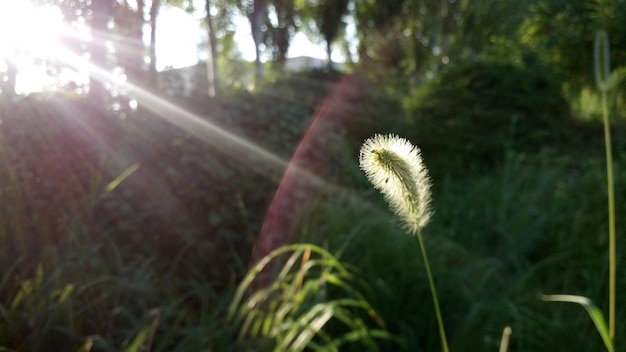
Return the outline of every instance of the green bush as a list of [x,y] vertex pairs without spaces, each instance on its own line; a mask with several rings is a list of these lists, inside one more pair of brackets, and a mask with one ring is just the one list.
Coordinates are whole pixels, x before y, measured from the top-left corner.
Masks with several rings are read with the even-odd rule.
[[408,137],[423,149],[427,163],[434,156],[447,162],[454,160],[463,161],[466,165],[476,167],[490,166],[502,159],[504,150],[534,150],[540,145],[559,136],[559,127],[569,116],[569,107],[561,93],[560,84],[549,68],[536,64],[520,65],[481,59],[452,66],[409,96],[406,105],[410,119],[415,124]]

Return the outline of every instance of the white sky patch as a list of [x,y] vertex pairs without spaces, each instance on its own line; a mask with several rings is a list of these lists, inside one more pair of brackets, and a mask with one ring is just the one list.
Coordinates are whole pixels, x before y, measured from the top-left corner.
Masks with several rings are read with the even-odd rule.
[[156,44],[156,50],[157,60],[156,64],[157,70],[162,70],[167,67],[177,68],[194,65],[198,62],[198,45],[201,41],[201,27],[199,22],[191,15],[180,9],[167,7],[162,10],[157,19]]
[[[286,57],[309,56],[315,58],[322,59],[326,59],[327,55],[326,51],[322,46],[314,44],[310,41],[304,33],[298,32],[293,38]],[[333,56],[333,60],[337,60],[335,56]]]
[[248,20],[245,16],[238,16],[233,20],[236,30],[234,37],[235,42],[236,42],[242,58],[247,61],[255,61],[255,54],[254,41],[252,37],[251,31],[250,24]]
[[[250,24],[248,20],[245,16],[237,16],[234,20],[236,31],[234,38],[236,42],[242,58],[247,61],[255,61],[255,50],[254,43],[251,32]],[[302,56],[308,56],[321,59],[326,59],[327,55],[323,46],[314,44],[310,41],[304,33],[298,32],[293,38],[287,54],[287,58]],[[345,59],[342,55],[334,52],[332,59],[336,61]],[[263,62],[267,61],[268,57],[265,54],[262,58]]]

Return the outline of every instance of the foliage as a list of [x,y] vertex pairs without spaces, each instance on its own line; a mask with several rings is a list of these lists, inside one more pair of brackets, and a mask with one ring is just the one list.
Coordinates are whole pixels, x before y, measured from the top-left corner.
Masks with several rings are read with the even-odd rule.
[[593,86],[593,75],[589,67],[593,67],[593,58],[592,51],[594,39],[597,31],[605,30],[609,33],[611,49],[611,62],[623,62],[626,57],[626,43],[623,36],[613,34],[622,33],[625,29],[626,8],[620,0],[589,1],[577,0],[575,1],[539,1],[529,7],[531,14],[527,16],[520,28],[522,42],[527,44],[545,54],[548,60],[555,62],[566,73],[568,80],[577,86]]
[[611,76],[610,71],[609,44],[606,32],[599,32],[596,37],[594,45],[594,70],[596,83],[602,95],[603,117],[607,177],[609,241],[609,307],[608,312],[609,320],[608,329],[601,310],[594,306],[590,299],[586,297],[567,295],[555,295],[543,296],[542,300],[568,302],[581,304],[587,311],[602,338],[608,352],[614,352],[616,301],[616,240],[615,217],[615,195],[612,148],[607,98],[607,92],[611,85],[609,80]]
[[435,75],[449,63],[457,63],[486,53],[497,52],[506,57],[516,46],[516,30],[528,11],[528,2],[506,2],[494,0],[470,1],[424,1],[418,2],[402,0],[387,1],[383,4],[369,0],[360,0],[356,2],[357,33],[359,41],[360,66],[370,71],[382,80],[391,75],[390,83],[396,80],[408,80],[410,86],[414,86]]
[[304,27],[314,37],[320,37],[325,41],[329,64],[331,63],[331,45],[345,26],[343,18],[348,11],[349,0],[343,0],[334,1],[326,0],[300,0],[302,11],[302,16],[306,24]]
[[[359,291],[363,283],[349,269],[330,253],[318,246],[307,244],[296,244],[276,249],[252,267],[239,286],[229,310],[232,318],[241,323],[240,338],[253,342],[260,339],[263,344],[269,340],[274,342],[272,349],[284,351],[302,351],[307,349],[335,351],[344,350],[354,343],[359,343],[359,350],[378,350],[375,338],[390,338],[384,330],[384,323]],[[254,283],[260,276],[267,275],[267,265],[273,261],[284,263],[272,282],[264,288]],[[378,329],[369,328],[368,322],[359,316],[367,316],[378,325]]]
[[594,323],[603,341],[608,352],[614,352],[613,339],[604,319],[604,316],[601,310],[594,305],[588,298],[580,296],[566,295],[543,295],[541,300],[547,301],[576,303],[581,305],[587,312]]
[[[246,227],[252,219],[241,218],[240,204],[251,206],[252,201],[240,199],[233,193],[216,208],[218,194],[198,193],[196,186],[205,178],[196,162],[202,156],[204,165],[223,168],[201,144],[189,140],[156,121],[139,130],[136,126],[107,118],[101,111],[79,101],[30,97],[2,111],[2,197],[0,238],[2,251],[0,262],[3,273],[0,290],[1,303],[7,313],[2,322],[1,345],[12,350],[37,350],[39,345],[54,350],[73,350],[84,344],[92,344],[96,350],[118,350],[147,327],[155,324],[153,350],[173,350],[175,346],[220,344],[228,347],[228,331],[217,324],[215,319],[226,312],[207,308],[228,295],[238,272],[243,272],[246,251],[251,245]],[[198,329],[212,325],[215,332],[223,330],[222,336],[207,336]],[[148,131],[168,141],[164,145],[151,139]],[[230,262],[230,270],[225,270],[215,263]],[[140,165],[134,172],[125,172],[129,165]],[[159,312],[158,325],[152,315],[153,309]],[[70,296],[62,294],[72,288]],[[189,159],[178,158],[186,153]],[[227,229],[229,221],[235,227]],[[226,172],[220,176],[233,177]]]
[[[59,285],[60,277],[51,280],[44,272],[43,266],[38,265],[33,278],[23,280],[13,293],[11,299],[7,300],[5,305],[0,303],[0,346],[14,346],[21,350],[41,350],[45,348],[44,340],[57,344],[63,341],[63,334],[55,333],[56,328],[63,332],[72,327],[64,325],[76,313],[70,303],[76,287],[72,284]],[[4,276],[2,286],[6,286],[8,276]]]
[[272,0],[271,3],[276,16],[276,23],[272,24],[270,20],[268,24],[267,23],[268,29],[265,34],[266,38],[265,39],[266,44],[272,48],[273,57],[280,65],[284,64],[293,37],[297,29],[296,22],[297,14],[299,10],[295,0]]
[[609,96],[608,100],[609,108],[612,111],[611,116],[614,116],[618,120],[624,120],[626,117],[626,65],[615,68],[611,73],[611,86],[608,92]]
[[[451,350],[497,350],[502,329],[509,324],[512,328],[510,351],[585,351],[602,349],[603,343],[585,313],[576,306],[548,304],[538,299],[541,292],[572,292],[599,300],[608,293],[608,283],[599,277],[606,271],[605,200],[597,191],[605,179],[601,149],[593,156],[580,159],[577,150],[560,149],[554,152],[545,150],[536,154],[508,154],[504,164],[487,173],[439,178],[433,180],[433,220],[423,233],[436,283]],[[344,262],[359,268],[374,287],[364,295],[385,322],[390,333],[401,338],[406,351],[431,351],[440,348],[436,325],[424,317],[433,317],[427,281],[418,253],[418,245],[410,236],[405,236],[387,212],[383,199],[367,189],[364,183],[358,188],[365,200],[349,192],[330,201],[316,204],[301,227],[303,240],[324,245]],[[623,184],[626,175],[622,167],[616,174],[616,185]],[[623,309],[618,311],[618,322],[626,318]],[[616,198],[624,194],[624,187],[618,187]],[[617,336],[624,335],[623,327],[618,326]],[[618,252],[624,249],[624,243],[618,243]],[[620,281],[618,293],[626,289]],[[399,350],[394,346],[386,346],[388,350]]]
[[[519,65],[491,60],[482,59],[456,65],[452,65],[438,77],[411,94],[406,103],[408,113],[415,127],[408,136],[420,146],[426,159],[444,156],[447,162],[461,162],[472,169],[492,165],[502,160],[505,150],[528,151],[536,150],[542,144],[558,140],[565,136],[560,131],[566,126],[569,115],[569,106],[561,94],[559,81],[548,68],[537,64]],[[432,169],[440,169],[446,165],[433,165]]]
[[[256,162],[244,163],[215,143],[206,143],[160,119],[157,115],[141,109],[122,119],[80,97],[72,98],[59,95],[32,95],[15,102],[7,99],[0,102],[0,173],[2,205],[0,209],[0,302],[9,318],[1,321],[0,345],[16,351],[44,345],[56,350],[75,350],[90,345],[96,350],[121,350],[141,341],[155,350],[184,351],[207,348],[223,351],[239,349],[232,341],[237,331],[223,323],[234,286],[244,274],[267,207],[284,170]],[[319,107],[334,96],[339,73],[314,72],[282,77],[251,92],[240,91],[218,99],[179,102],[200,116],[285,160],[289,159]],[[360,91],[345,88],[341,96],[346,98],[344,108],[361,99],[361,93],[375,98],[374,87],[367,85]],[[28,293],[34,303],[24,310],[19,304],[11,311],[12,303],[21,291]],[[73,287],[72,295],[59,304],[58,296],[67,287]],[[375,119],[376,115],[370,109],[368,118]],[[42,324],[32,325],[33,317]],[[44,275],[36,274],[40,265]],[[336,114],[348,113],[339,108]]]
[[[288,161],[314,117],[325,116],[337,120],[340,154],[328,156],[320,167],[341,190],[315,203],[306,217],[295,217],[302,240],[319,244],[344,267],[368,281],[359,292],[385,323],[389,334],[400,339],[375,339],[379,350],[433,351],[440,346],[435,325],[427,318],[433,315],[427,283],[417,244],[394,224],[380,196],[370,190],[355,161],[361,141],[374,133],[402,133],[417,143],[433,176],[433,221],[424,233],[452,350],[496,350],[503,326],[512,325],[511,351],[589,351],[603,348],[592,322],[576,306],[547,304],[537,299],[538,292],[569,292],[601,302],[609,293],[604,279],[606,239],[604,181],[601,125],[594,121],[570,121],[551,68],[535,64],[481,62],[456,65],[417,92],[385,94],[364,77],[317,71],[278,77],[258,85],[254,91],[236,91],[220,98],[177,101],[179,105]],[[123,120],[80,98],[30,96],[17,101],[0,98],[0,298],[0,346],[9,350],[30,350],[42,345],[52,350],[84,350],[105,351],[147,349],[156,351],[243,350],[249,345],[235,342],[239,327],[224,323],[236,285],[244,277],[252,247],[283,170],[267,171],[259,162],[242,163],[217,144],[203,142],[142,109]],[[623,126],[614,128],[616,199],[625,199]],[[425,126],[441,134],[434,150],[417,137]],[[349,311],[371,328],[381,328],[363,309]],[[483,165],[482,156],[490,160],[490,171],[477,173],[467,165]],[[485,152],[479,157],[463,145],[469,138]],[[441,124],[449,118],[471,134],[458,132]],[[346,292],[327,290],[329,302],[340,300]],[[346,332],[345,326],[329,324],[327,329],[339,336]],[[625,310],[619,307],[616,320],[626,321]],[[622,324],[617,325],[617,337],[626,335]],[[405,99],[407,120],[398,100]],[[624,244],[618,241],[617,252],[623,254]],[[617,228],[623,228],[625,220],[618,218]],[[618,279],[618,293],[626,290]],[[624,213],[618,201],[617,214]]]

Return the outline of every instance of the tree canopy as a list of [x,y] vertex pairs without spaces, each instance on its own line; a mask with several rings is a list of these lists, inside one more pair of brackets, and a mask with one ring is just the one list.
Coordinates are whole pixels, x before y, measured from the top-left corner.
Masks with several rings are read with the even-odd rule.
[[[447,65],[479,57],[494,57],[512,62],[519,62],[530,57],[547,62],[553,62],[569,81],[579,86],[590,85],[591,49],[595,32],[606,29],[610,38],[612,61],[621,66],[626,56],[626,5],[620,0],[585,1],[537,0],[521,2],[510,2],[495,0],[470,0],[426,1],[393,0],[382,2],[370,0],[195,0],[105,0],[99,1],[29,0],[34,7],[51,6],[60,9],[65,25],[72,30],[65,32],[59,42],[64,49],[81,58],[88,58],[91,67],[90,94],[96,98],[107,84],[98,74],[111,73],[116,69],[132,82],[154,81],[156,55],[154,48],[158,39],[155,34],[159,15],[164,6],[181,8],[190,13],[201,14],[205,20],[198,22],[198,30],[206,30],[209,94],[215,94],[215,86],[221,85],[219,77],[234,72],[228,68],[241,45],[233,40],[235,31],[244,31],[237,18],[247,18],[255,54],[255,75],[260,78],[263,74],[264,61],[272,61],[283,67],[296,32],[304,32],[315,43],[324,43],[330,64],[333,43],[338,40],[346,43],[347,24],[352,26],[353,36],[352,42],[337,48],[352,46],[358,48],[358,61],[352,68],[379,77],[403,77],[406,85],[415,85],[434,77]],[[16,49],[6,48],[2,49],[5,93],[14,91],[18,65],[13,58]],[[60,74],[58,67],[78,66],[66,58],[47,58],[40,58],[52,73]],[[176,32],[177,28],[163,28],[164,31]],[[46,28],[32,28],[36,32]]]

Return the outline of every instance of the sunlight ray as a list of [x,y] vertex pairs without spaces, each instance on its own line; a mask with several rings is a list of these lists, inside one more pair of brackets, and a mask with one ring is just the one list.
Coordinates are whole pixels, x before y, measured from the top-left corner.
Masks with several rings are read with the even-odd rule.
[[[209,116],[201,117],[127,80],[125,87],[129,95],[136,99],[141,106],[155,113],[155,115],[165,120],[207,143],[220,151],[249,166],[254,171],[262,174],[266,177],[279,181],[283,173],[289,166],[290,172],[319,187],[334,189],[335,187],[311,172],[295,165],[263,147],[258,145],[211,122]],[[91,73],[93,78],[103,82],[109,82],[115,78],[110,71],[98,67],[86,60],[66,50],[62,50],[63,60],[79,68],[85,68]]]
[[[290,160],[286,160],[265,148],[212,122],[211,116],[200,116],[128,80],[124,82],[124,88],[128,95],[137,101],[140,106],[152,112],[158,117],[185,131],[247,167],[252,173],[256,173],[278,184],[255,245],[255,257],[296,239],[290,233],[296,210],[308,205],[316,195],[321,193],[338,195],[342,194],[355,200],[363,201],[361,197],[352,190],[332,183],[317,171],[312,168],[313,164],[326,162],[312,155],[332,152],[332,142],[326,138],[342,128],[343,119],[348,118],[341,104],[352,89],[353,82],[347,79],[342,79],[322,102],[312,119]],[[90,73],[91,77],[102,82],[110,82],[115,79],[113,73],[94,64],[85,59],[65,50],[64,57],[65,61]]]

